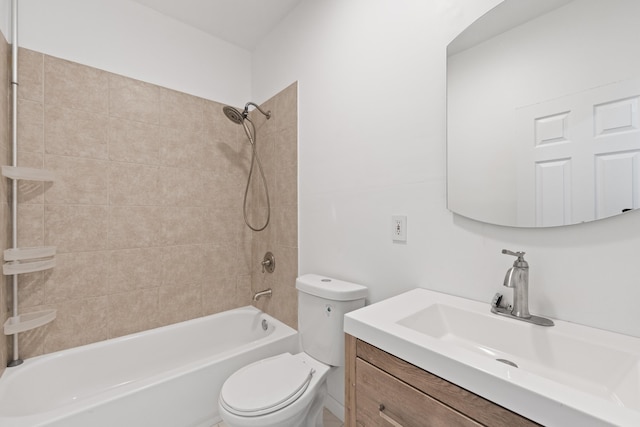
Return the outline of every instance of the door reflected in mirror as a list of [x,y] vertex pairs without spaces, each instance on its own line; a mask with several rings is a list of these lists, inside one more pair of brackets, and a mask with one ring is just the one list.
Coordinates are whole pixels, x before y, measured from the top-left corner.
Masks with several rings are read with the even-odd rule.
[[546,227],[576,224],[613,216],[640,207],[640,58],[637,45],[640,38],[640,0],[506,0],[470,26],[448,46],[447,75],[447,118],[448,206],[454,213],[492,224],[523,227]]

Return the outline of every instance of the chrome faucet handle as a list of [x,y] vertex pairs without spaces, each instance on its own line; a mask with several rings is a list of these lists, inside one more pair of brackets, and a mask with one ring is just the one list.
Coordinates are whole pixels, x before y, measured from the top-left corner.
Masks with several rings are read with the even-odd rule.
[[526,260],[524,260],[524,255],[527,253],[520,251],[516,251],[516,252],[505,249],[502,249],[502,253],[505,254],[517,257],[517,260],[513,263],[514,267],[522,267],[520,268],[528,267],[528,264]]
[[521,259],[523,258],[526,253],[525,252],[517,251],[516,252],[506,249],[502,249],[502,254],[505,254],[517,257]]

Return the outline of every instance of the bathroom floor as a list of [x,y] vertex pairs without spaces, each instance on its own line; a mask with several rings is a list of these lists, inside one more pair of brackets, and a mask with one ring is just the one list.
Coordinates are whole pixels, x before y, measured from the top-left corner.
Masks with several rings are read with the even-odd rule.
[[[326,409],[324,409],[324,427],[343,427],[344,424],[334,415],[329,411]],[[223,422],[211,427],[227,427],[227,425]]]

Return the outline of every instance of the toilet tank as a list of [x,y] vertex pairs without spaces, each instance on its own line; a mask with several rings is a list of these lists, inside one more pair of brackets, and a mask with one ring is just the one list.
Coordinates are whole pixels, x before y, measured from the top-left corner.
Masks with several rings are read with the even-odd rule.
[[308,274],[300,277],[296,280],[296,287],[298,291],[298,327],[303,351],[323,363],[334,366],[344,366],[344,333],[343,326],[345,314],[364,306],[367,288],[361,285],[313,274]]

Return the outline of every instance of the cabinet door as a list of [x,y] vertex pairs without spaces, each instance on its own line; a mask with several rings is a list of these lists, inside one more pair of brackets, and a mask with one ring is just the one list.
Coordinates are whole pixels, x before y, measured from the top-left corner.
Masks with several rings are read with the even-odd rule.
[[356,359],[356,425],[366,427],[460,427],[481,426],[479,424],[460,413],[370,364],[360,359]]

